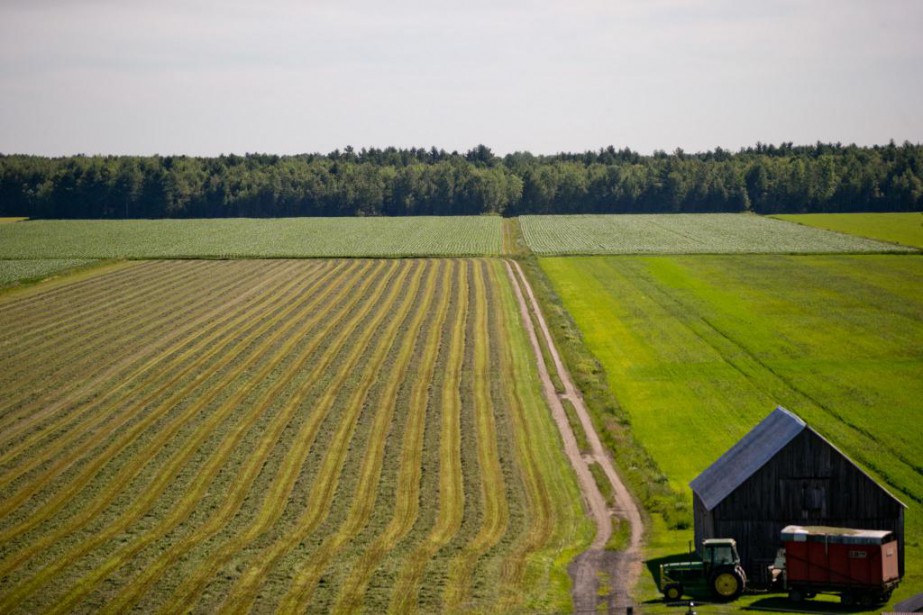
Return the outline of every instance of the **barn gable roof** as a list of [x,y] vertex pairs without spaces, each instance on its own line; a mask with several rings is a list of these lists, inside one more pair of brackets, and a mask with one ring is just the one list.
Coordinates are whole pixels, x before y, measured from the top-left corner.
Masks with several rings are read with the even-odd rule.
[[690,483],[690,487],[700,498],[707,510],[711,510],[722,501],[765,464],[808,426],[804,421],[791,412],[780,406],[754,428]]

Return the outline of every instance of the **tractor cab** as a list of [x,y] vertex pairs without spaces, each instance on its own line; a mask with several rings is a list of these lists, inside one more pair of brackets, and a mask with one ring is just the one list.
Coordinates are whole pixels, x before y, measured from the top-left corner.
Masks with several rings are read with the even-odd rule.
[[733,539],[708,539],[703,542],[703,550],[704,554],[703,561],[707,566],[715,567],[720,566],[732,566],[739,565],[741,561],[736,548],[736,541]]
[[746,576],[740,565],[740,560],[734,539],[708,539],[702,543],[702,560],[665,564],[660,566],[660,588],[666,600],[673,601],[679,600],[685,593],[701,593],[710,592],[715,599],[722,601],[729,601],[738,597],[746,587]]

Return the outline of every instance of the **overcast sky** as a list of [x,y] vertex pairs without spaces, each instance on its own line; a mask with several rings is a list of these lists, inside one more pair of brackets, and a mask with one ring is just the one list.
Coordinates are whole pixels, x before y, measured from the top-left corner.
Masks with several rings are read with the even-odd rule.
[[339,147],[432,146],[463,151],[483,142],[499,154],[520,150],[548,153],[626,146],[646,154],[655,149],[699,151],[721,146],[732,150],[757,143],[836,141],[851,143],[923,142],[923,0],[744,1],[740,0],[245,0],[0,0],[0,153],[64,154],[186,154],[327,152]]

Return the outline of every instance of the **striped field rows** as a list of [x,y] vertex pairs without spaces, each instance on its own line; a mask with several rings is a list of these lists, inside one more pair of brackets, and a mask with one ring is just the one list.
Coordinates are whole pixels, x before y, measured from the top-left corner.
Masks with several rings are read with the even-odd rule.
[[530,351],[501,261],[485,259],[428,259],[381,261],[350,259],[305,261],[145,261],[109,267],[64,283],[36,287],[0,298],[0,612],[305,612],[553,612],[570,609],[566,563],[590,541],[592,530],[539,389]]

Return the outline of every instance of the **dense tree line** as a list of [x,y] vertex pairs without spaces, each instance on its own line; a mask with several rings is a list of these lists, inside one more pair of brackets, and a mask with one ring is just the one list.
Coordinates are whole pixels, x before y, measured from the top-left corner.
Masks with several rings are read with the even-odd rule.
[[142,157],[80,156],[57,158],[0,154],[0,216],[47,218],[271,217],[292,216],[416,215],[684,212],[759,212],[909,211],[923,209],[923,145],[893,144],[865,147],[818,143],[813,146],[761,145],[733,153],[722,149],[693,154],[658,151],[649,156],[613,147],[582,153],[541,156],[518,152],[500,158],[483,145],[461,154],[437,149],[369,149],[289,156],[254,154],[213,157],[161,156]]

